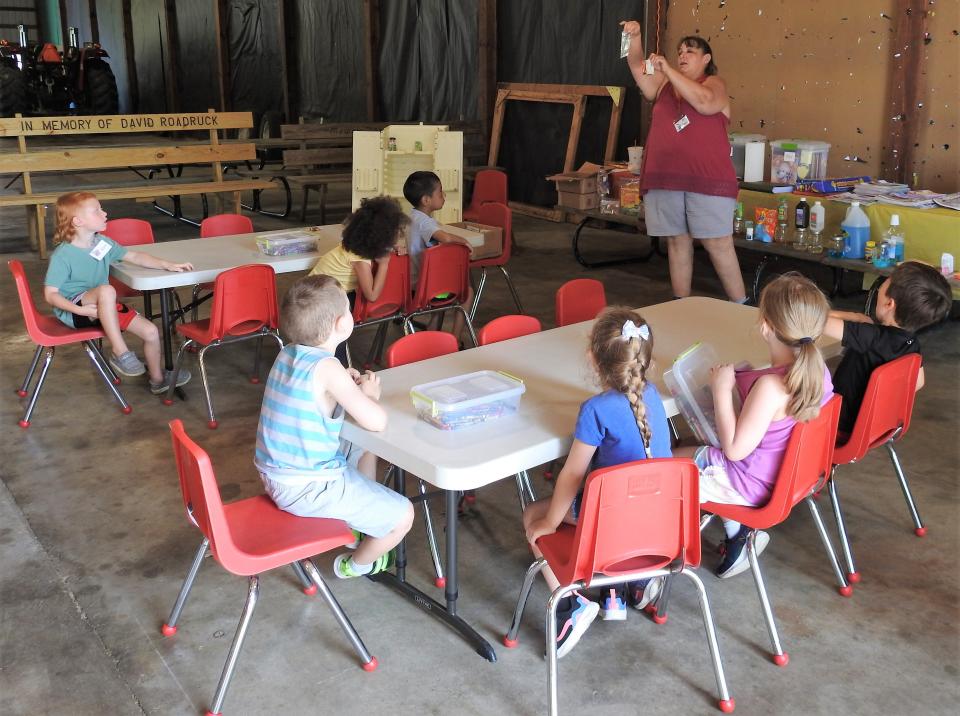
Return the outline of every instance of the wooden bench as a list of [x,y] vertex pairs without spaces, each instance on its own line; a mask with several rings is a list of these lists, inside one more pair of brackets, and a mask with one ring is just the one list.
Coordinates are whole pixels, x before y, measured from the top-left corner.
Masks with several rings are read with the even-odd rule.
[[[117,115],[77,117],[21,117],[0,119],[0,137],[17,138],[17,151],[0,153],[0,175],[15,175],[6,187],[22,181],[22,190],[0,192],[0,207],[22,206],[26,208],[30,239],[39,249],[41,258],[46,258],[45,211],[65,191],[86,190],[95,192],[100,200],[132,199],[153,202],[157,209],[177,219],[195,225],[200,223],[183,216],[180,201],[184,195],[201,195],[206,218],[208,210],[205,194],[231,194],[233,211],[240,212],[240,192],[248,190],[260,191],[274,185],[262,179],[224,180],[223,163],[256,160],[256,152],[253,143],[222,143],[218,134],[220,130],[252,127],[252,115],[248,112],[179,114]],[[52,147],[40,140],[27,144],[28,137],[76,138],[85,135],[128,133],[193,132],[208,131],[208,138],[205,142],[188,141],[177,144],[153,144]],[[58,188],[34,189],[34,176],[72,175],[123,169],[134,171],[129,181],[81,184],[73,180]],[[210,178],[176,176],[184,165],[203,165],[210,169]],[[173,211],[160,208],[156,199],[170,196],[174,203]],[[159,171],[167,170],[167,178],[152,178]]]
[[[230,169],[239,176],[266,179],[281,184],[287,192],[287,213],[290,209],[293,189],[302,191],[300,221],[305,223],[310,190],[318,192],[320,205],[320,224],[326,224],[326,204],[329,184],[350,184],[352,177],[353,132],[358,131],[381,131],[388,125],[404,124],[400,122],[377,122],[331,123],[309,122],[301,118],[299,123],[281,125],[281,138],[274,146],[283,147],[282,167],[270,167],[261,162],[259,167],[234,168]],[[464,133],[464,164],[475,164],[464,168],[464,177],[472,177],[483,167],[486,157],[486,142],[480,122],[435,122]],[[264,214],[255,195],[254,204],[244,207]]]

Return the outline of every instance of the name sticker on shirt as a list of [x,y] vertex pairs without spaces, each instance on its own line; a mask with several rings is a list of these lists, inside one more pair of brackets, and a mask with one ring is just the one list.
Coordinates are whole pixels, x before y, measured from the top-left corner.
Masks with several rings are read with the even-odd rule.
[[104,240],[101,239],[95,247],[91,250],[89,255],[93,258],[98,261],[102,260],[106,256],[110,249],[110,244]]
[[687,115],[683,115],[674,123],[675,131],[680,132],[687,127],[691,123]]

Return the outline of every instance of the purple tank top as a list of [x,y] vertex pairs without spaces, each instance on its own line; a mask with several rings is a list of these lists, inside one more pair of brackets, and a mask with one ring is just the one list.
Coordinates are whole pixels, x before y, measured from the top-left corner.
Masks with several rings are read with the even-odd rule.
[[[710,447],[708,454],[710,464],[724,467],[732,486],[745,498],[755,505],[764,505],[769,499],[781,465],[792,430],[797,421],[791,415],[772,423],[754,451],[743,459],[735,461],[728,459],[719,448]],[[743,401],[757,379],[766,374],[775,373],[783,377],[789,366],[780,366],[757,370],[738,371],[736,375],[736,386]],[[829,370],[824,370],[823,394],[820,405],[824,405],[833,395],[833,387]]]

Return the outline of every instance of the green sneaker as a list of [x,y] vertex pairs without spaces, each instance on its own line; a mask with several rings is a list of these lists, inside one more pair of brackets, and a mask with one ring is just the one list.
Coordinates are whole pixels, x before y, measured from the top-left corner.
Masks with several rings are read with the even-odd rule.
[[392,568],[395,562],[395,551],[391,550],[376,559],[372,565],[370,571],[365,573],[358,572],[351,567],[351,554],[345,553],[337,556],[334,561],[333,568],[334,576],[341,579],[346,579],[364,576],[371,576]]

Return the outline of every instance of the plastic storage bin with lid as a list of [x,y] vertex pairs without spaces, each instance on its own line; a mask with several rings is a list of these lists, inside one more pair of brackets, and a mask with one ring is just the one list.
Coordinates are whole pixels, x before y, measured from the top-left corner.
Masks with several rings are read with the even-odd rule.
[[506,373],[488,370],[484,370],[413,386],[410,391],[411,398],[420,418],[441,430],[456,430],[516,412],[525,387],[522,380]]
[[256,236],[256,245],[263,254],[271,256],[280,256],[294,254],[309,253],[317,250],[317,236],[303,231],[291,231],[267,235]]
[[812,140],[788,139],[782,139],[771,142],[771,165],[770,182],[793,184],[798,179],[817,179],[826,177],[828,152],[831,145],[825,142]]
[[[731,133],[729,139],[731,146],[731,157],[737,178],[747,181],[758,181],[762,180],[763,159],[767,137],[761,134]],[[759,153],[760,175],[752,176],[748,179],[745,175],[746,157],[748,150],[748,145],[759,145]],[[754,151],[752,146],[750,152]]]
[[696,343],[677,357],[671,369],[663,374],[664,384],[672,395],[681,414],[693,432],[700,444],[720,447],[716,423],[712,390],[710,382],[711,368],[720,362],[713,347],[708,344]]

